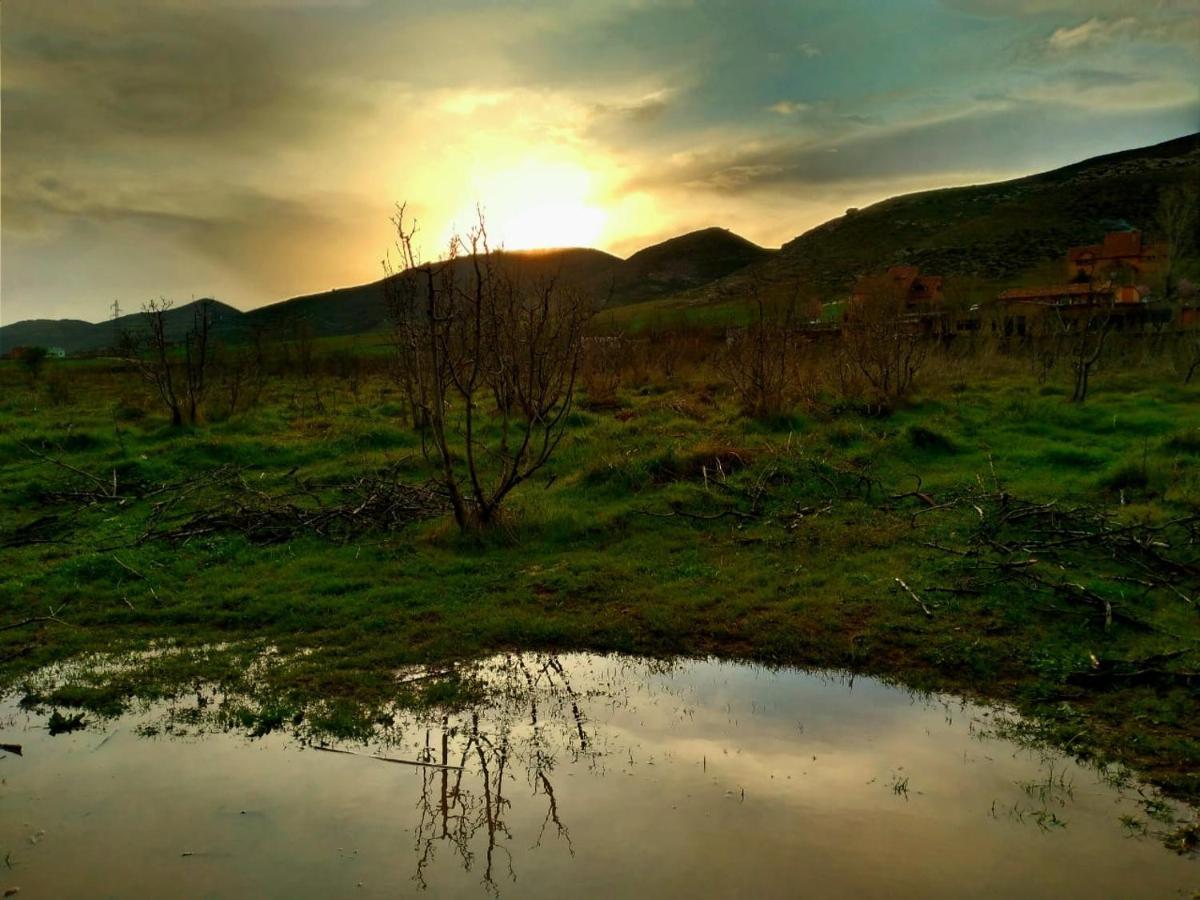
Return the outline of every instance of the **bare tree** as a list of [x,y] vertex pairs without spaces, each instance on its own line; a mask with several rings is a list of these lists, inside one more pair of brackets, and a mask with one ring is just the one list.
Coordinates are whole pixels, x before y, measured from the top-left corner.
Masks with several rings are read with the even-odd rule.
[[1198,200],[1196,185],[1190,185],[1165,188],[1160,197],[1157,223],[1167,250],[1166,258],[1162,263],[1162,287],[1165,301],[1173,304],[1178,300],[1180,271],[1186,260],[1190,259],[1196,247],[1198,218],[1197,213]]
[[[405,230],[405,206],[400,206],[392,220],[398,234],[395,243],[398,271],[389,257],[383,260],[385,275],[384,285],[393,350],[391,371],[394,379],[403,392],[408,407],[410,423],[414,429],[423,432],[429,425],[426,409],[432,390],[428,382],[432,375],[433,361],[428,355],[432,336],[424,333],[430,326],[431,310],[423,307],[420,292],[422,275],[412,242],[416,225]],[[431,279],[435,276],[428,268],[425,273]]]
[[1105,301],[1089,302],[1083,312],[1064,316],[1061,310],[1055,310],[1073,374],[1073,389],[1070,402],[1083,403],[1086,399],[1090,384],[1090,379],[1093,369],[1102,358],[1114,321],[1112,297]]
[[29,377],[31,383],[37,383],[49,353],[48,348],[41,346],[22,347],[18,357],[21,363]]
[[143,336],[127,332],[122,335],[123,356],[134,368],[145,382],[153,386],[160,399],[169,411],[172,425],[177,427],[182,424],[182,410],[176,390],[166,334],[166,313],[172,308],[172,301],[162,298],[147,302],[141,309],[147,330]]
[[213,317],[209,300],[194,304],[192,324],[183,339],[182,369],[173,359],[172,347],[167,335],[167,313],[172,307],[172,301],[161,298],[144,304],[142,310],[146,331],[142,334],[125,333],[122,337],[123,356],[147,383],[153,386],[169,412],[173,426],[182,425],[185,403],[189,422],[195,425],[208,384],[208,371],[211,364],[211,338]]
[[586,406],[590,409],[610,409],[620,405],[618,393],[622,383],[624,371],[632,353],[631,343],[626,334],[615,329],[601,334],[589,334],[584,341],[580,378],[583,388]]
[[[574,401],[583,330],[592,310],[582,295],[551,278],[522,285],[501,254],[490,251],[483,215],[466,238],[452,238],[446,260],[436,264],[421,264],[413,248],[414,229],[405,225],[403,206],[394,218],[400,272],[384,263],[391,288],[397,365],[420,428],[423,449],[449,499],[460,529],[491,525],[509,493],[546,464],[562,440]],[[486,397],[497,404],[491,415],[482,407]]]
[[211,302],[205,299],[193,304],[193,322],[184,339],[184,359],[185,393],[187,404],[189,422],[193,424],[197,423],[199,411],[208,387],[207,376],[211,361],[211,339],[213,319]]
[[926,361],[933,343],[908,316],[905,299],[901,292],[888,286],[881,286],[875,290],[857,295],[848,302],[841,326],[839,353],[844,371],[851,380],[856,376],[864,380],[872,396],[872,402],[881,408],[907,394],[916,376]]
[[785,412],[796,402],[801,380],[800,358],[803,341],[798,330],[814,312],[810,304],[801,304],[796,293],[770,297],[766,285],[756,278],[750,282],[750,307],[753,318],[745,328],[731,335],[720,368],[732,384],[745,414],[755,418],[768,418]]

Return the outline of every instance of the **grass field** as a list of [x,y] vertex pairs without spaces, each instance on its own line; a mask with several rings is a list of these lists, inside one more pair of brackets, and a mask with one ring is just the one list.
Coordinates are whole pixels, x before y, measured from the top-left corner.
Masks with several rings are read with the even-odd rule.
[[[355,477],[388,469],[417,483],[427,470],[394,388],[381,375],[366,379],[355,398],[338,378],[322,379],[318,407],[310,384],[278,379],[250,411],[192,428],[171,429],[139,384],[104,361],[58,361],[37,385],[6,363],[0,405],[0,678],[42,705],[112,712],[134,699],[169,696],[202,679],[219,683],[237,700],[232,719],[262,731],[296,718],[341,734],[362,732],[385,701],[450,701],[470,687],[449,678],[406,693],[395,684],[394,670],[409,663],[438,664],[502,649],[583,649],[651,654],[708,654],[880,675],[922,689],[948,690],[1015,704],[1051,739],[1081,754],[1128,763],[1180,797],[1200,799],[1200,707],[1197,684],[1200,620],[1192,577],[1177,591],[1145,588],[1119,554],[1082,549],[1054,559],[1051,577],[1112,604],[1111,616],[1071,599],[1073,588],[1054,596],[979,577],[982,557],[970,547],[1011,499],[1105,510],[1119,523],[1165,523],[1200,511],[1200,390],[1164,370],[1103,371],[1086,405],[1068,405],[1062,381],[1037,384],[1017,360],[940,362],[926,373],[910,403],[884,418],[824,407],[764,424],[744,419],[715,378],[659,379],[622,389],[618,409],[575,411],[566,440],[546,470],[514,493],[504,526],[484,535],[460,535],[446,516],[332,541],[310,533],[263,544],[221,529],[184,540],[142,539],[149,523],[177,523],[227,501],[232,482],[204,475],[231,471],[256,491],[281,492],[302,482],[315,504]],[[97,486],[65,465],[118,484],[117,500],[61,497]],[[152,486],[190,480],[194,487],[157,514]],[[151,650],[133,665],[111,666],[102,654]]]

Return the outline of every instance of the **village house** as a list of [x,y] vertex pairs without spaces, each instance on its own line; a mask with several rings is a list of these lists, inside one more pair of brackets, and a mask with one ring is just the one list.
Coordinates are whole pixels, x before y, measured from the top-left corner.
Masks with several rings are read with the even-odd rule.
[[1144,242],[1141,231],[1108,232],[1100,244],[1073,247],[1068,251],[1066,264],[1067,278],[1074,282],[1084,282],[1104,275],[1114,280],[1128,282],[1143,280],[1159,271],[1160,266],[1167,256],[1167,248],[1164,244]]
[[911,312],[927,311],[939,305],[943,299],[943,278],[939,276],[921,275],[917,266],[892,266],[884,275],[871,275],[860,277],[856,283],[852,296],[854,300],[883,296],[903,298],[906,306]]
[[1015,288],[1003,291],[996,299],[1004,318],[992,325],[1010,334],[1025,335],[1031,323],[1051,310],[1061,319],[1081,319],[1093,316],[1102,308],[1111,326],[1120,329],[1163,325],[1171,320],[1171,310],[1153,306],[1150,288],[1145,284],[1157,271],[1166,256],[1165,245],[1145,243],[1139,231],[1109,232],[1102,243],[1071,248],[1066,257],[1067,283]]
[[952,322],[944,305],[943,276],[921,274],[917,266],[892,266],[885,274],[861,276],[857,281],[852,294],[852,302],[886,298],[900,299],[904,302],[905,318],[911,326],[927,333],[947,334],[952,330],[964,330],[964,323]]
[[1025,335],[1029,323],[1051,311],[1064,319],[1081,319],[1093,316],[1100,310],[1104,310],[1114,328],[1120,329],[1165,323],[1171,319],[1171,311],[1150,306],[1148,292],[1145,287],[1105,283],[1076,283],[1008,289],[999,294],[998,300],[1004,311],[1004,330],[1009,334]]

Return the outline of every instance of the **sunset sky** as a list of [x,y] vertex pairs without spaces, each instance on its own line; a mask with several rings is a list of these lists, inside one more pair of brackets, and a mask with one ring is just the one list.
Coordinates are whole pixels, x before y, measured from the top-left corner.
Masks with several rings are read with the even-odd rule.
[[419,221],[423,251],[436,256],[453,227],[468,225],[475,202],[484,205],[492,232],[510,247],[590,245],[623,255],[664,237],[709,225],[721,225],[774,247],[845,209],[911,190],[1011,177],[1200,130],[1200,1],[1058,0],[826,0],[746,3],[669,0],[575,0],[505,4],[466,0],[429,3],[356,0],[161,0],[157,2],[6,0],[0,5],[2,54],[2,253],[0,322],[59,316],[101,320],[115,298],[130,312],[152,297],[213,296],[242,308],[379,278],[393,202],[406,200]]

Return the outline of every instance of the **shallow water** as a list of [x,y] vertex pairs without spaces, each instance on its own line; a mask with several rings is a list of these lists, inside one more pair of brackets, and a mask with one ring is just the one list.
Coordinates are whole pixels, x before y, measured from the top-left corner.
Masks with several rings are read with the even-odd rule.
[[[23,755],[0,758],[0,853],[8,853],[9,869],[0,868],[0,888],[20,886],[20,897],[360,897],[501,895],[511,897],[1187,897],[1200,886],[1200,862],[1175,855],[1121,822],[1129,815],[1153,830],[1167,827],[1146,816],[1136,785],[1119,788],[1093,770],[995,736],[994,712],[943,698],[921,698],[875,681],[706,661],[670,665],[585,655],[527,656],[490,659],[482,668],[494,698],[478,710],[399,719],[374,745],[338,745],[356,755],[321,752],[286,734],[205,733],[196,707],[211,709],[220,699],[203,695],[51,738],[44,715],[22,712],[11,697],[0,711],[0,741],[23,744]],[[451,766],[395,764],[370,755]]]

